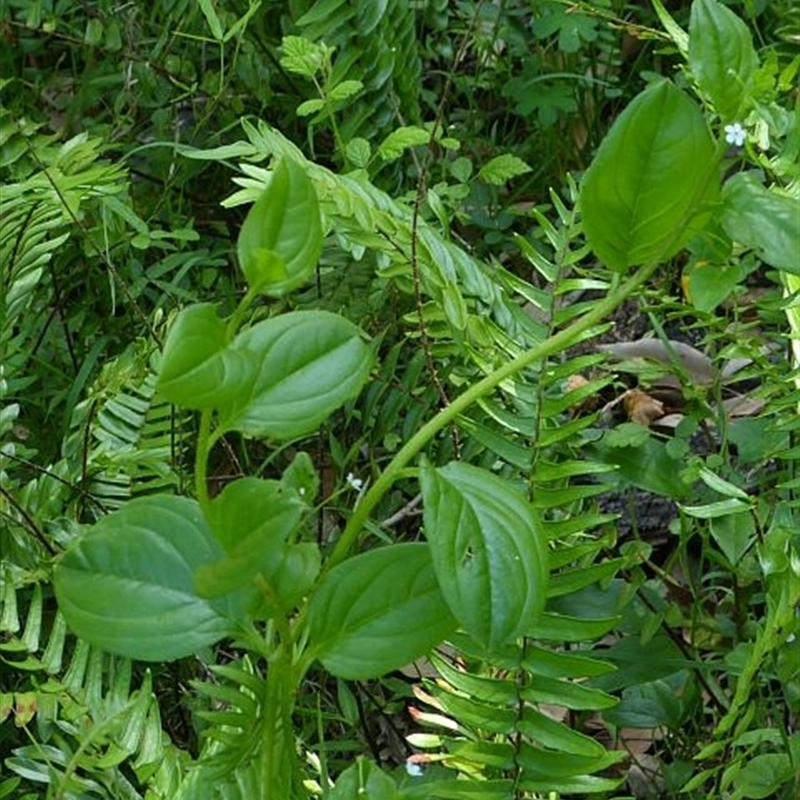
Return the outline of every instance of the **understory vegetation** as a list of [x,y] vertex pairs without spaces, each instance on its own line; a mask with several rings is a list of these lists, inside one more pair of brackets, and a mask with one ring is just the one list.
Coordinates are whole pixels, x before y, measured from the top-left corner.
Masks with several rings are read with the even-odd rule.
[[796,799],[800,787],[800,7],[792,0],[133,0],[4,0],[0,5],[0,798],[62,800],[494,800],[579,798]]

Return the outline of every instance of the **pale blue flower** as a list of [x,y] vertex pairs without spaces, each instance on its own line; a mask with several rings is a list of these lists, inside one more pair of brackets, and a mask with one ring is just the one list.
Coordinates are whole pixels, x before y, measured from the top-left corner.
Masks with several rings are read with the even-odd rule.
[[351,472],[346,476],[346,481],[350,487],[360,493],[364,487],[364,483],[362,479],[358,478]]
[[407,760],[405,764],[405,768],[408,775],[412,777],[421,777],[424,773],[423,767],[420,763],[414,762]]
[[746,138],[746,132],[739,122],[726,125],[724,128],[726,142],[737,147],[741,147],[744,143]]

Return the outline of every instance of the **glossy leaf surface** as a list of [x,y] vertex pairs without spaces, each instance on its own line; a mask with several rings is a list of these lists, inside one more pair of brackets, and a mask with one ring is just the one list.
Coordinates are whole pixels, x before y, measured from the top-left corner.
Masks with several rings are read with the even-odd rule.
[[170,402],[187,408],[200,410],[221,407],[245,389],[255,371],[249,353],[228,347],[225,325],[212,304],[198,304],[188,307],[179,313],[169,332],[164,347],[159,378],[159,391]]
[[671,83],[664,81],[646,90],[634,99],[616,121],[602,143],[584,179],[581,196],[584,226],[589,244],[601,260],[616,271],[672,256],[702,227],[704,215],[697,215],[718,194],[718,181],[715,175],[714,144],[701,113],[695,104]]
[[274,170],[268,187],[250,210],[241,229],[238,241],[239,263],[250,285],[262,293],[272,296],[281,296],[303,285],[313,274],[321,253],[323,238],[319,205],[314,185],[301,165],[292,159],[284,157]]
[[337,677],[355,680],[373,678],[400,667],[425,654],[455,629],[456,623],[443,598],[436,579],[428,546],[422,542],[384,547],[359,555],[338,565],[322,578],[309,604],[310,639],[312,650],[330,672]]
[[545,537],[538,525],[532,509],[525,499],[499,478],[486,470],[455,462],[439,469],[423,463],[421,470],[425,533],[430,545],[437,577],[448,605],[465,630],[488,650],[501,645],[531,629],[544,606],[548,573]]
[[194,573],[197,568],[219,557],[222,551],[204,521],[197,503],[186,498],[167,496],[153,496],[132,500],[119,510],[104,517],[75,545],[68,550],[56,566],[54,581],[59,606],[72,630],[91,644],[107,651],[139,660],[160,661],[184,657],[233,633],[238,610],[232,597],[213,603],[199,597],[194,590]]
[[291,312],[262,322],[239,334],[233,344],[235,349],[251,354],[257,364],[254,380],[223,411],[220,418],[223,429],[240,431],[249,435],[288,439],[311,433],[338,407],[357,395],[369,375],[372,364],[372,350],[363,340],[359,329],[343,317],[324,311]]
[[712,102],[717,112],[724,121],[733,120],[742,110],[743,105],[752,88],[753,77],[758,65],[758,58],[754,48],[749,27],[734,12],[716,0],[695,0],[692,5],[689,30],[688,62],[699,88]]

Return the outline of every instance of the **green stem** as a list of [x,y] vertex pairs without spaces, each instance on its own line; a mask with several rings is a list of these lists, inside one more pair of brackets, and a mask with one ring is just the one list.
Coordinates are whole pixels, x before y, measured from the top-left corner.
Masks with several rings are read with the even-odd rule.
[[505,380],[536,362],[562,351],[577,341],[580,335],[606,318],[615,308],[647,281],[659,265],[654,263],[639,268],[628,281],[617,286],[590,311],[559,332],[531,348],[471,386],[420,428],[417,432],[398,452],[357,506],[334,549],[327,566],[332,567],[344,560],[353,546],[372,510],[397,479],[410,460],[440,431],[451,423],[472,404],[489,393]]
[[208,456],[211,445],[211,431],[212,411],[206,410],[201,413],[195,456],[195,487],[198,503],[206,516],[210,505],[207,481],[207,464]]
[[297,764],[295,746],[295,738],[292,720],[296,682],[293,678],[291,659],[291,644],[284,640],[270,659],[267,668],[267,688],[264,702],[263,733],[263,747],[261,755],[261,773],[260,778],[262,797],[286,798],[296,796],[293,790],[297,775]]

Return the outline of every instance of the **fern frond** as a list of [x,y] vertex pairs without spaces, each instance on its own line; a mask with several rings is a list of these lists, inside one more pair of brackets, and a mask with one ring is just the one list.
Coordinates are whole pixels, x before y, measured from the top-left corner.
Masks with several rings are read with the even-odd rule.
[[203,772],[209,779],[218,780],[246,768],[258,752],[261,745],[260,723],[266,697],[266,681],[256,670],[249,658],[245,658],[238,664],[216,665],[211,668],[212,673],[219,678],[219,682],[193,681],[192,685],[198,694],[210,701],[210,708],[198,711],[198,717],[208,723],[208,728],[200,734],[207,739],[201,763]]
[[77,483],[83,469],[91,479],[82,488],[102,507],[109,510],[117,507],[132,496],[173,489],[180,481],[175,467],[181,459],[183,431],[190,425],[188,415],[176,417],[175,410],[156,395],[156,373],[149,363],[150,345],[142,341],[106,366],[100,378],[74,412],[69,436],[65,439],[64,454],[74,471]]
[[151,775],[164,759],[166,749],[149,671],[135,684],[132,663],[127,659],[109,656],[68,635],[61,612],[52,615],[44,583],[8,566],[0,575],[0,651],[6,664],[14,668],[18,679],[12,688],[17,726],[36,725],[37,743],[13,745],[4,765],[25,780],[47,785],[69,797],[77,792],[114,800],[124,796],[139,800],[142,796],[118,768],[127,762],[143,775]]
[[319,0],[306,6],[307,11],[297,19],[297,26],[304,37],[312,41],[323,41],[337,50],[332,74],[335,82],[356,78],[364,83],[364,91],[348,108],[346,116],[342,120],[341,129],[346,142],[356,136],[373,138],[387,129],[398,115],[406,122],[418,122],[420,115],[419,99],[421,68],[415,26],[415,14],[408,0],[390,0],[380,3],[369,0],[342,1]]

